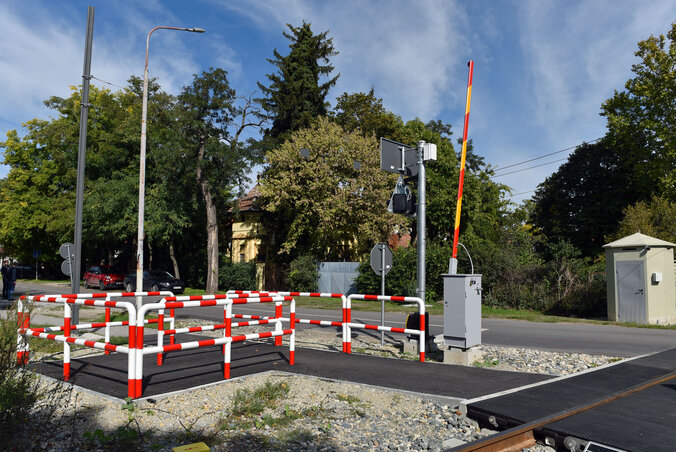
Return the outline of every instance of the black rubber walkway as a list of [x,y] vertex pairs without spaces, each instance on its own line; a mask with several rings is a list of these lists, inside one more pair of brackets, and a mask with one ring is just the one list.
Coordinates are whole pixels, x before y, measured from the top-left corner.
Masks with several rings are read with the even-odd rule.
[[[549,379],[549,376],[433,363],[422,363],[415,361],[296,348],[296,363],[292,367],[288,362],[288,347],[276,347],[270,344],[249,342],[232,344],[231,377],[238,377],[271,370],[276,370],[411,391],[418,393],[459,398],[470,398]],[[223,380],[223,356],[218,346],[200,349],[175,352],[166,355],[163,366],[157,366],[155,355],[144,357],[143,398],[195,387]],[[71,381],[76,385],[122,399],[127,396],[127,354],[112,354],[71,360]],[[58,379],[62,379],[62,362],[32,363],[33,368],[38,372]]]
[[[516,392],[467,404],[467,415],[485,423],[490,416],[495,416],[502,429],[512,427],[588,403],[676,371],[676,348],[655,354],[569,378],[550,382]],[[540,433],[553,438],[560,447],[565,438],[569,436],[631,451],[656,451],[673,452],[676,448],[676,378],[547,426]]]

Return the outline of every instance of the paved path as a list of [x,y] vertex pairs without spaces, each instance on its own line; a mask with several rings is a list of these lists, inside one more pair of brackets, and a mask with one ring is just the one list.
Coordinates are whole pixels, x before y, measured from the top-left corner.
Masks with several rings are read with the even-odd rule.
[[[271,370],[282,371],[409,391],[422,394],[460,399],[475,397],[552,378],[544,375],[470,367],[448,365],[362,355],[297,348],[294,366],[288,364],[288,346],[276,347],[265,343],[247,342],[233,344],[231,376],[238,377]],[[144,358],[144,397],[153,396],[223,381],[223,357],[220,346],[168,353],[162,366],[156,366],[155,355],[149,355]],[[122,354],[113,354],[71,360],[72,381],[77,385],[122,399],[127,396],[127,356]],[[62,375],[62,361],[33,363],[40,373],[60,379]]]

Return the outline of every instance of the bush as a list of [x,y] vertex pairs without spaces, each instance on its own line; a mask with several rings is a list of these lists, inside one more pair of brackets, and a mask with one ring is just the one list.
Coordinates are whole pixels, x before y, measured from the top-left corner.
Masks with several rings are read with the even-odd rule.
[[219,289],[224,291],[231,290],[257,290],[256,265],[252,262],[234,263],[227,261],[222,264],[219,270]]
[[293,260],[289,266],[288,274],[286,276],[286,283],[291,291],[308,292],[317,292],[319,275],[316,261],[311,255],[303,255],[305,256],[300,256]]
[[[393,259],[392,268],[385,278],[385,288],[386,295],[395,296],[416,296],[417,284],[417,250],[415,246],[396,248],[393,252]],[[452,250],[450,244],[428,241],[426,245],[426,303],[439,302],[443,297],[443,283],[442,274],[448,273],[448,266]],[[359,274],[355,281],[358,292],[366,294],[380,294],[381,288],[381,277],[375,274],[368,261],[361,263],[358,269]],[[460,260],[464,263],[462,256]]]

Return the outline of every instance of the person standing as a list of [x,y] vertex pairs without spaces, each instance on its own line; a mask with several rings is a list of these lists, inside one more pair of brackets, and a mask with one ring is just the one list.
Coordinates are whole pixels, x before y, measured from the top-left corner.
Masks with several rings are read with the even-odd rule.
[[17,276],[17,264],[15,261],[10,268],[9,266],[7,273],[8,289],[7,297],[9,301],[13,301],[13,294],[15,287]]
[[1,271],[2,277],[2,299],[7,301],[8,297],[8,279],[7,281],[9,266],[9,261],[5,260],[3,263]]

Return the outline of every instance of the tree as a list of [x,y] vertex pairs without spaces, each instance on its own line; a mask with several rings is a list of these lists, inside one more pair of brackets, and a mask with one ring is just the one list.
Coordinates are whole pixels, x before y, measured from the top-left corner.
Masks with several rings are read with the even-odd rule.
[[[302,254],[312,255],[316,260],[352,260],[365,253],[375,242],[385,239],[397,217],[386,212],[386,204],[394,184],[393,175],[379,169],[379,144],[373,137],[366,137],[356,132],[350,133],[321,116],[311,127],[294,132],[280,147],[269,152],[267,157],[269,165],[261,181],[261,200],[266,211],[271,214],[268,229],[276,235],[272,247],[291,259]],[[309,158],[301,158],[301,149],[309,150]],[[361,169],[355,169],[354,161],[361,162]]]
[[568,241],[583,252],[584,256],[591,256],[599,253],[607,235],[613,234],[616,230],[624,208],[650,195],[646,187],[641,186],[634,173],[639,170],[632,161],[632,156],[613,146],[609,140],[604,139],[596,143],[582,145],[576,148],[565,163],[539,186],[534,197],[535,204],[531,220],[550,241]]
[[271,126],[266,132],[266,136],[274,143],[282,142],[292,132],[308,126],[316,117],[327,114],[327,103],[325,99],[330,88],[335,85],[338,75],[320,84],[320,77],[328,77],[334,68],[329,63],[329,58],[337,54],[333,46],[331,38],[327,38],[328,31],[316,35],[312,32],[310,24],[303,22],[302,26],[296,27],[286,24],[290,32],[283,32],[284,36],[291,41],[289,45],[290,51],[287,56],[282,56],[275,48],[274,59],[267,60],[277,68],[277,72],[266,75],[271,83],[267,87],[258,81],[258,85],[265,97],[257,100],[266,112],[265,117],[273,122]]
[[[53,97],[44,102],[58,114],[48,121],[34,119],[26,123],[27,134],[20,139],[15,130],[8,133],[8,138],[0,147],[5,148],[4,163],[11,167],[2,191],[0,234],[6,251],[22,259],[32,258],[32,250],[39,249],[46,264],[59,262],[57,251],[60,243],[73,239],[76,169],[79,129],[80,94],[76,87],[71,87],[72,93],[68,98]],[[90,116],[86,179],[87,190],[94,185],[105,185],[104,181],[130,181],[121,176],[138,151],[138,141],[130,138],[127,119],[131,116],[127,108],[133,96],[127,92],[112,92],[92,86],[90,93]],[[122,221],[118,210],[102,211],[110,205],[85,196],[84,217],[90,219],[92,214],[101,215],[104,223],[83,222],[83,237],[90,241],[82,256],[99,260],[102,252],[110,251],[110,237],[104,237],[102,233],[108,225]],[[126,235],[116,235],[116,251]],[[108,202],[116,201],[107,193],[103,198]],[[111,183],[108,188],[119,189],[119,184]],[[130,231],[135,221],[131,220],[128,225]]]
[[673,23],[665,38],[664,34],[657,37],[651,36],[647,39],[638,43],[638,51],[634,54],[642,60],[631,67],[635,77],[626,82],[625,91],[617,92],[602,105],[602,115],[607,116],[609,136],[615,144],[631,149],[640,165],[641,170],[635,177],[644,179],[643,185],[652,186],[657,195],[664,194],[676,201],[676,23]]
[[648,200],[654,193],[673,198],[676,188],[676,71],[676,23],[667,34],[670,44],[664,36],[649,38],[638,43],[637,55],[642,61],[632,67],[635,77],[626,82],[626,91],[617,92],[602,105],[602,115],[607,117],[608,134],[598,143],[580,145],[562,166],[539,187],[534,198],[535,204],[532,222],[552,241],[567,241],[579,248],[585,256],[592,256],[599,253],[606,237],[615,234],[625,208],[643,200]]
[[[181,116],[181,135],[185,138],[186,156],[194,165],[196,182],[200,189],[206,210],[207,251],[207,266],[206,289],[208,293],[218,292],[219,246],[218,209],[232,206],[236,191],[246,178],[251,157],[248,149],[240,145],[239,139],[242,132],[248,127],[261,124],[248,122],[247,117],[250,113],[250,104],[243,108],[236,105],[236,96],[227,79],[227,71],[212,68],[195,76],[191,86],[184,87],[178,98],[178,105]],[[235,124],[236,117],[241,117],[239,124]],[[234,128],[234,133],[230,133],[229,128]]]
[[403,128],[404,124],[400,117],[385,109],[382,104],[382,99],[375,97],[374,91],[372,87],[368,93],[359,92],[350,94],[344,93],[338,97],[336,106],[330,114],[331,119],[349,132],[360,130],[366,136],[374,135],[377,139],[384,137],[397,141],[399,137],[399,131]]
[[624,211],[624,215],[620,223],[616,234],[607,240],[612,240],[619,239],[628,235],[638,232],[671,242],[676,243],[676,223],[674,220],[676,217],[676,202],[673,202],[666,198],[654,196],[648,201],[642,200],[628,207]]

